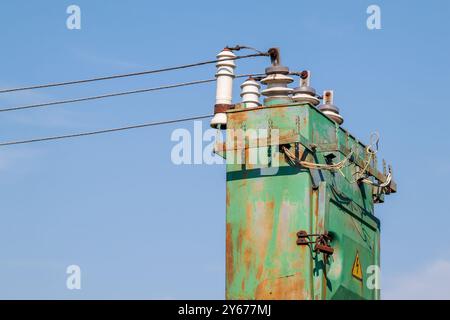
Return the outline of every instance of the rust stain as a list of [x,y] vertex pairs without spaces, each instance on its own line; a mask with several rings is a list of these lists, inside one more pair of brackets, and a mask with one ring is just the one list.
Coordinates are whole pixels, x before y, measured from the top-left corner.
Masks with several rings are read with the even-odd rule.
[[227,223],[226,228],[226,280],[229,285],[233,282],[234,276],[233,269],[234,271],[233,263],[234,265],[233,248],[233,244],[232,240],[231,227],[232,227],[230,223]]
[[259,264],[256,276],[257,279],[260,280],[263,273],[263,265],[261,262],[260,265]]
[[319,219],[318,208],[318,200],[319,196],[318,194],[318,190],[314,190],[313,193],[315,195],[314,200],[315,200],[314,207],[314,214],[316,229],[315,228],[314,232],[318,230],[317,225]]
[[244,153],[244,154],[243,164],[245,164],[247,169],[251,169],[255,166],[254,165],[253,166],[250,160],[249,162],[250,156],[250,150],[249,148],[245,148]]
[[253,248],[255,240],[252,236],[253,225],[252,218],[253,209],[251,203],[247,203],[245,214],[245,224],[240,227],[238,235],[237,245],[237,249],[239,257],[239,261],[243,262],[243,271],[247,276],[252,268],[253,262]]
[[[290,232],[290,228],[292,219],[296,212],[296,206],[291,204],[287,201],[282,201],[280,208],[278,222],[276,244],[277,252],[284,255],[286,252],[290,252],[297,251],[297,245],[291,240],[296,238],[296,231]],[[290,269],[298,260],[293,258],[289,263]],[[281,262],[281,258],[277,260]]]
[[[264,264],[266,257],[267,251],[272,235],[272,230],[274,222],[274,210],[275,204],[273,200],[268,201],[261,201],[256,203],[255,208],[254,217],[255,215],[255,236],[257,240],[256,253],[257,253],[260,264]],[[257,273],[261,273],[259,279],[264,276],[264,269]]]
[[246,229],[248,233],[252,227],[253,219],[253,207],[251,202],[247,202],[246,209]]
[[315,231],[316,233],[320,233],[324,231],[324,224],[323,217],[320,217],[319,215],[320,197],[319,190],[316,190],[315,206],[314,210],[315,220],[316,229]]
[[253,188],[252,188],[254,192],[259,194],[260,193],[263,191],[264,186],[264,182],[261,178],[261,180],[256,180],[253,184]]
[[283,108],[277,108],[272,110],[272,117],[275,118],[279,117],[282,118],[286,116],[286,110]]
[[243,256],[244,263],[248,270],[251,268],[252,262],[252,251],[250,246],[247,246],[244,250],[244,258]]
[[230,117],[230,121],[231,120],[236,123],[244,122],[247,120],[248,116],[248,111],[245,110],[245,109],[240,112],[234,112],[228,113],[228,117]]

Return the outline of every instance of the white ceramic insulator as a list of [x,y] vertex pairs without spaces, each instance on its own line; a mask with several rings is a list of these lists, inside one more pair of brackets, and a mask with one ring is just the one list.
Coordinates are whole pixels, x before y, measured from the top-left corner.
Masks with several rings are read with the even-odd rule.
[[288,84],[294,81],[291,77],[281,74],[271,74],[261,80],[262,83],[267,85],[267,88],[261,91],[262,94],[268,98],[284,98],[288,96],[292,93],[293,89],[287,87],[287,83]]
[[[330,110],[324,110],[322,112],[334,121],[340,125],[344,122],[344,120],[342,116],[338,113]],[[323,94],[323,103],[326,104],[333,105],[334,99],[334,91],[332,90],[325,90]]]
[[320,100],[316,97],[312,95],[303,93],[296,93],[298,94],[294,94],[292,98],[295,102],[302,103],[308,103],[314,106],[316,106],[320,104]]
[[259,101],[260,93],[260,84],[256,81],[255,80],[250,78],[245,81],[245,82],[241,84],[241,92],[240,96],[242,97],[242,102],[245,106],[247,108],[251,108],[256,107],[260,105]]
[[217,67],[217,71],[215,75],[217,79],[216,82],[216,104],[232,104],[232,98],[233,80],[235,76],[234,72],[235,66],[235,60],[226,60],[237,56],[230,50],[225,49],[217,55],[217,60],[225,60],[217,62],[216,67]]
[[225,113],[216,113],[212,119],[211,118],[210,126],[213,128],[219,128],[219,125],[221,129],[225,129],[226,128],[227,120],[227,114]]
[[330,111],[326,110],[328,111],[323,111],[323,114],[327,115],[330,118],[339,124],[339,125],[343,123],[343,117],[336,113],[332,111]]
[[[307,103],[316,106],[320,104],[320,100],[315,96],[311,94],[307,93],[303,93],[299,92],[300,93],[294,93],[293,97],[292,98],[295,102],[302,103]],[[301,77],[300,80],[300,88],[305,87],[310,87],[310,83],[311,73],[309,70],[306,70],[301,73],[306,72],[306,77]]]

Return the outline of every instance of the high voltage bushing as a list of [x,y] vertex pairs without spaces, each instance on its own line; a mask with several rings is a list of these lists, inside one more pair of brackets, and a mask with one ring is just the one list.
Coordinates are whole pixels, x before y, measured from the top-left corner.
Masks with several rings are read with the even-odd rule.
[[333,104],[334,97],[334,93],[333,90],[325,90],[323,94],[323,104],[318,107],[319,110],[330,118],[334,121],[340,125],[344,122],[344,121],[343,117],[339,114],[339,108]]
[[217,56],[218,61],[216,65],[217,70],[215,75],[217,80],[216,83],[216,91],[215,114],[210,123],[211,127],[224,129],[226,128],[227,118],[225,111],[232,106],[232,100],[233,80],[235,76],[234,71],[236,65],[233,59],[237,56],[229,49],[225,47]]
[[262,95],[266,96],[263,103],[267,103],[274,100],[290,100],[292,99],[288,96],[292,93],[293,89],[287,87],[288,84],[294,82],[292,78],[288,76],[289,72],[289,68],[284,66],[278,65],[274,65],[265,69],[266,77],[260,81],[268,87],[261,91]]
[[316,95],[316,90],[310,86],[310,82],[311,72],[307,70],[300,72],[300,86],[293,90],[293,95],[292,99],[296,102],[303,103],[308,103],[314,106],[319,105],[320,101]]
[[240,96],[242,97],[242,104],[243,102],[245,108],[251,108],[256,107],[260,105],[259,98],[261,94],[259,90],[260,89],[260,85],[254,78],[250,77],[245,81],[245,82],[241,84],[241,92]]

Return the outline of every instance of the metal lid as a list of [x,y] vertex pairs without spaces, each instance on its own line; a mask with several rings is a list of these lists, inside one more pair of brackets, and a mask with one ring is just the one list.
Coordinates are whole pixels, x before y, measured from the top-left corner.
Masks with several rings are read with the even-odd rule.
[[293,93],[296,94],[307,94],[315,96],[316,95],[316,91],[313,87],[307,86],[301,86],[303,87],[298,87],[293,90]]
[[284,66],[278,65],[275,65],[268,67],[265,69],[265,73],[268,75],[275,74],[282,74],[286,75],[289,74],[289,68]]

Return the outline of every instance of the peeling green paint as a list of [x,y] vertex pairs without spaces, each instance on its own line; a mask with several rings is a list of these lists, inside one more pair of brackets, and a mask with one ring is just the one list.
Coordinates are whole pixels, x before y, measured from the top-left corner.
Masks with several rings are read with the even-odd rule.
[[[374,206],[371,187],[365,184],[349,183],[356,168],[353,164],[343,169],[346,179],[340,173],[323,170],[310,170],[292,166],[281,153],[277,155],[279,162],[278,172],[274,175],[263,175],[258,165],[227,163],[227,256],[226,299],[379,299],[379,290],[366,288],[366,270],[369,265],[379,265],[379,221],[374,215]],[[366,147],[312,106],[290,104],[245,110],[237,108],[228,112],[227,129],[279,129],[280,137],[292,136],[291,147],[297,146],[299,154],[307,153],[306,161],[325,163],[325,154],[333,153],[336,162],[345,158],[341,148],[353,148],[359,157],[363,158]],[[305,230],[309,233],[319,233],[330,232],[333,237],[331,244],[335,251],[325,264],[323,254],[316,254],[307,246],[300,246],[296,244],[298,230]],[[363,282],[353,277],[351,272],[356,252],[359,252],[364,275]],[[318,146],[314,154],[307,151],[310,146],[304,147],[305,140]],[[267,149],[274,153],[280,147],[272,146]]]

